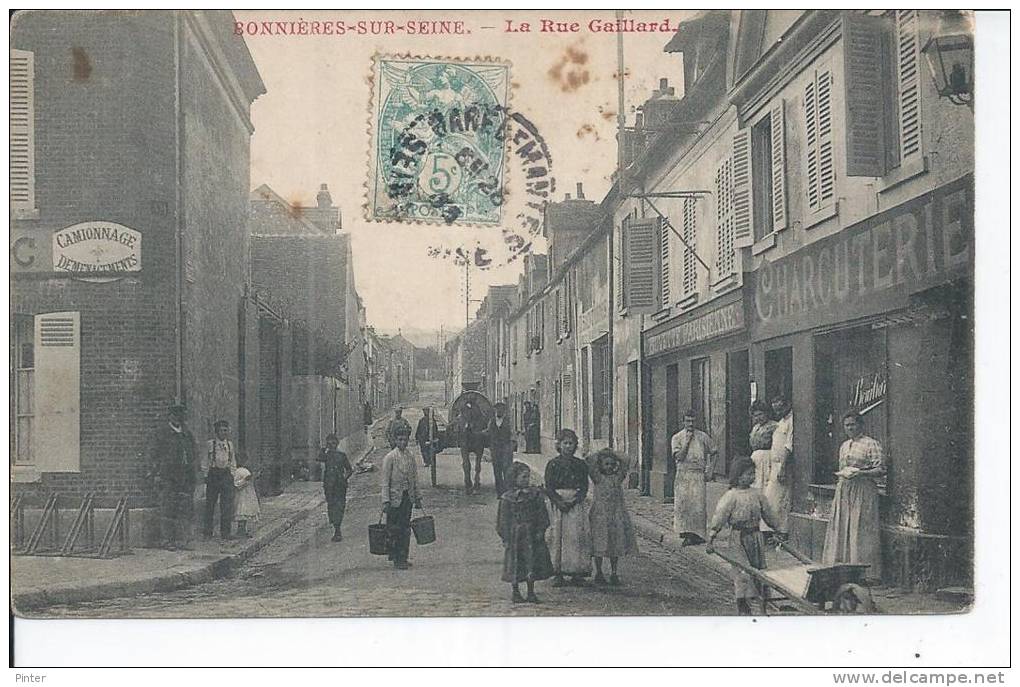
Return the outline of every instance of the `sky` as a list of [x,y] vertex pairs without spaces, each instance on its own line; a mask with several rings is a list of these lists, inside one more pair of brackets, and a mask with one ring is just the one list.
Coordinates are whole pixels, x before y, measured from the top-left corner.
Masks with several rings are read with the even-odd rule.
[[[583,181],[586,198],[599,202],[608,190],[616,164],[617,34],[588,31],[590,20],[613,22],[613,11],[565,12],[466,11],[368,12],[256,10],[235,12],[237,22],[292,21],[390,21],[403,26],[409,20],[463,21],[468,35],[244,35],[267,90],[252,106],[251,188],[266,183],[292,204],[313,205],[320,183],[328,184],[334,203],[341,208],[343,229],[352,235],[356,286],[366,308],[368,323],[381,328],[462,328],[465,320],[464,267],[426,255],[430,246],[469,245],[481,231],[488,242],[499,236],[498,229],[370,222],[365,220],[372,60],[377,53],[466,58],[495,57],[510,63],[511,109],[531,120],[548,145],[559,200]],[[672,33],[624,33],[626,109],[631,126],[634,109],[648,98],[662,76],[681,89],[682,56],[662,52]],[[520,260],[485,270],[471,269],[471,319],[489,284],[516,283],[522,266]],[[625,18],[640,21],[682,20],[687,13],[662,10],[625,13]],[[579,32],[540,32],[541,20],[579,23]],[[509,186],[512,197],[522,184],[511,168]],[[508,19],[519,30],[526,21],[533,31],[506,31]],[[536,252],[545,252],[541,240],[535,244]]]

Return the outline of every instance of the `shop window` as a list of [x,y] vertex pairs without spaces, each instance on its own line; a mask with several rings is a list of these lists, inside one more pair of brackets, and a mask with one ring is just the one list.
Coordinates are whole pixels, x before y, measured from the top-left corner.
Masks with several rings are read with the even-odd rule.
[[765,393],[764,400],[769,403],[777,397],[782,397],[788,401],[792,402],[792,380],[793,356],[791,347],[786,347],[765,351]]

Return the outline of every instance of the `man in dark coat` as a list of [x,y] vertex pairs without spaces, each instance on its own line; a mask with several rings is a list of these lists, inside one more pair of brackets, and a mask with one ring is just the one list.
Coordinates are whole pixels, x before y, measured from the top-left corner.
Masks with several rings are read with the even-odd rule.
[[181,405],[170,406],[167,422],[161,425],[157,431],[154,440],[151,475],[159,497],[161,545],[168,550],[192,549],[191,538],[193,503],[197,467],[195,441],[192,434],[185,426],[186,409]]
[[512,430],[509,422],[505,417],[507,408],[505,403],[499,402],[494,407],[494,417],[490,420],[486,432],[488,437],[491,454],[496,492],[498,497],[510,488],[509,477],[510,468],[513,461],[513,443]]
[[526,402],[523,418],[525,439],[526,453],[541,453],[540,438],[540,412],[537,403],[530,402]]
[[436,455],[441,450],[439,438],[439,429],[434,415],[435,411],[430,407],[425,407],[423,415],[417,425],[415,433],[415,438],[419,446],[424,465],[430,466]]

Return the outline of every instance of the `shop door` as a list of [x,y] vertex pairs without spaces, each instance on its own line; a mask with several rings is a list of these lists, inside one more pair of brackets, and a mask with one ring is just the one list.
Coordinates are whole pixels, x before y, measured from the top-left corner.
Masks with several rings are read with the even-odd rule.
[[589,347],[585,346],[581,352],[581,394],[582,440],[585,446],[588,446],[591,440],[591,413],[590,396]]
[[691,360],[691,407],[695,414],[695,427],[711,434],[710,397],[710,359],[706,357]]
[[869,327],[831,333],[816,338],[816,444],[821,450],[815,458],[815,481],[826,484],[835,482],[834,472],[838,469],[838,451],[846,437],[842,428],[842,415],[851,409],[861,413],[865,433],[887,445],[887,413],[886,409],[887,373],[886,367],[887,349],[884,329],[874,330]]
[[632,469],[638,457],[640,418],[639,417],[639,378],[639,365],[637,361],[628,363],[627,374],[627,419],[626,450],[631,460]]
[[778,396],[782,396],[787,400],[792,402],[792,347],[786,347],[778,349],[766,350],[765,355],[765,386],[763,400],[770,404],[772,400]]
[[750,406],[749,355],[747,350],[728,352],[726,362],[727,389],[726,404],[726,424],[727,430],[725,460],[726,474],[735,458],[750,456],[749,438],[750,426],[749,410]]
[[669,476],[665,484],[672,485],[675,472],[675,462],[673,458],[670,443],[672,436],[679,431],[681,425],[679,415],[679,397],[678,364],[672,364],[666,367],[666,426],[665,449],[667,469]]

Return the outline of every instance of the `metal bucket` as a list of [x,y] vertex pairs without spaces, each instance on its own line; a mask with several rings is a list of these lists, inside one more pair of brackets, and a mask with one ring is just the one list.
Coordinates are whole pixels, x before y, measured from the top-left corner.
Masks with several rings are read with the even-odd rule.
[[376,555],[385,555],[388,553],[387,540],[387,525],[381,524],[372,524],[368,526],[369,536],[369,545],[370,553]]
[[424,545],[435,542],[436,538],[435,522],[433,516],[425,515],[413,519],[410,524],[417,544]]

